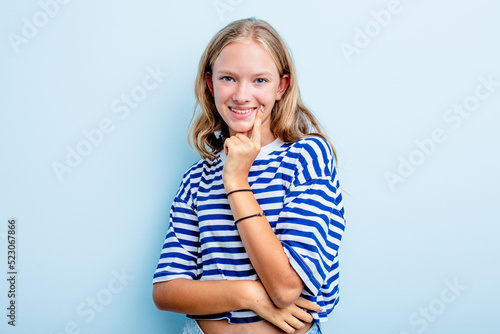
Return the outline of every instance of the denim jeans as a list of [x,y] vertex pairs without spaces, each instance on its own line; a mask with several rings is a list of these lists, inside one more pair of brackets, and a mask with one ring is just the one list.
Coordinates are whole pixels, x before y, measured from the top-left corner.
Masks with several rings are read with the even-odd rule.
[[[198,324],[197,321],[188,317],[184,328],[182,332],[182,334],[204,334],[203,330],[201,328]],[[313,325],[305,334],[321,334],[321,331],[317,322],[316,321]]]
[[185,326],[183,329],[182,334],[204,334],[204,333],[200,326],[199,326],[197,321],[188,317],[187,316]]

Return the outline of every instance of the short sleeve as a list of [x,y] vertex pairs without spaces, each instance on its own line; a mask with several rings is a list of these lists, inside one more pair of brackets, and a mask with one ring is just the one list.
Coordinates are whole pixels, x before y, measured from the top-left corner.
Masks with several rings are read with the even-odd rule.
[[186,202],[176,197],[171,207],[169,227],[162,249],[158,265],[154,274],[153,283],[161,282],[179,278],[198,279],[201,275],[201,266],[198,262],[200,249],[199,234],[196,211]]
[[318,138],[308,138],[299,144],[299,150],[294,158],[295,172],[293,179],[285,193],[284,206],[279,215],[276,227],[276,235],[281,242],[292,266],[304,282],[306,290],[315,297],[321,294],[321,289],[330,277],[336,258],[342,235],[345,228],[344,212],[339,184],[330,147],[325,140]]

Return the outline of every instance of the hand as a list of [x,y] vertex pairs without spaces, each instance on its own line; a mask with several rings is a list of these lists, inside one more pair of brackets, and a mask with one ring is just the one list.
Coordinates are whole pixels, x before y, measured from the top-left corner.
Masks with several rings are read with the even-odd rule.
[[251,136],[249,138],[246,133],[239,133],[225,140],[224,144],[224,148],[227,158],[223,166],[222,176],[226,192],[229,192],[236,189],[248,187],[248,174],[251,167],[261,148],[261,140],[262,110],[262,109],[256,112],[254,124]]
[[309,323],[313,321],[313,318],[311,314],[303,310],[304,309],[316,312],[321,311],[321,307],[318,305],[301,297],[298,298],[295,302],[284,308],[278,308],[274,305],[260,281],[255,281],[250,290],[250,309],[266,320],[287,333],[294,333],[296,330],[304,327],[305,323]]

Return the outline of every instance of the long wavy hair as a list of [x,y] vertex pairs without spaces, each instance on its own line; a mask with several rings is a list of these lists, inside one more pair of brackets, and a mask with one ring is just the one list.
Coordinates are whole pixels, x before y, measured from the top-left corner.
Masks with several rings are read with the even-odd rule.
[[225,138],[229,138],[229,130],[227,125],[223,120],[217,110],[214,99],[208,87],[205,77],[206,73],[211,73],[214,63],[224,47],[230,43],[241,41],[250,38],[259,43],[269,52],[277,67],[280,77],[286,74],[290,77],[289,86],[280,100],[275,102],[271,115],[271,133],[285,142],[293,142],[304,137],[319,136],[327,140],[331,147],[333,154],[336,160],[335,150],[322,129],[318,121],[313,114],[303,103],[300,96],[296,72],[292,58],[285,43],[276,31],[266,21],[249,18],[232,22],[217,33],[208,44],[200,60],[197,76],[195,82],[195,93],[197,100],[188,135],[189,142],[203,158],[213,161],[217,159],[217,153],[222,150]]

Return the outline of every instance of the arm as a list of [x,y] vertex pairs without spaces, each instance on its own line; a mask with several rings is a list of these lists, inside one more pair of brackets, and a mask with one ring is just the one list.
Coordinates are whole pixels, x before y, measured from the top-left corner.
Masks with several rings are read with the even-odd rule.
[[[303,282],[292,267],[280,241],[278,240],[265,216],[261,216],[241,221],[237,225],[240,236],[251,262],[270,297],[277,307],[286,307],[295,301],[300,295],[304,287]],[[234,219],[236,220],[262,211],[253,194],[249,192],[238,192],[230,195],[228,199],[233,213]],[[233,189],[240,189],[249,188],[248,182],[237,186]],[[232,187],[228,187],[228,192],[231,191]]]
[[249,280],[245,281],[200,281],[202,274],[199,263],[200,257],[199,231],[197,214],[193,208],[189,194],[191,190],[189,180],[189,174],[186,173],[181,187],[172,205],[170,216],[170,224],[161,253],[159,262],[154,276],[153,299],[159,309],[195,315],[207,315],[227,312],[244,309],[251,310],[269,322],[288,332],[301,327],[307,322],[312,320],[311,316],[300,308],[312,311],[318,311],[319,306],[315,304],[300,298],[288,307],[280,309],[274,305],[260,281]]
[[153,297],[155,304],[160,310],[164,310],[195,315],[201,315],[223,313],[243,309],[250,309],[271,323],[288,333],[292,333],[297,329],[302,328],[305,322],[311,322],[313,319],[311,315],[302,309],[303,308],[316,312],[320,310],[319,306],[300,297],[292,304],[285,308],[277,308],[269,298],[262,284],[258,281],[243,280],[239,281],[202,281],[179,278],[169,281],[156,283],[153,288]]
[[[286,307],[295,301],[300,295],[304,287],[302,280],[291,266],[281,243],[276,237],[265,216],[261,216],[241,221],[237,225],[243,244],[253,266],[257,272],[265,288],[275,305],[279,307]],[[249,189],[248,174],[254,160],[260,150],[260,138],[262,115],[258,112],[256,117],[251,139],[244,134],[238,134],[226,140],[225,145],[227,156],[222,175],[226,193],[238,189]],[[228,198],[234,219],[236,220],[262,211],[253,194],[249,192],[238,192],[231,194]]]
[[168,311],[186,314],[201,315],[224,313],[247,308],[248,300],[248,291],[251,287],[248,281],[202,281],[179,278],[170,281],[155,283],[153,287],[153,299],[158,309]]

